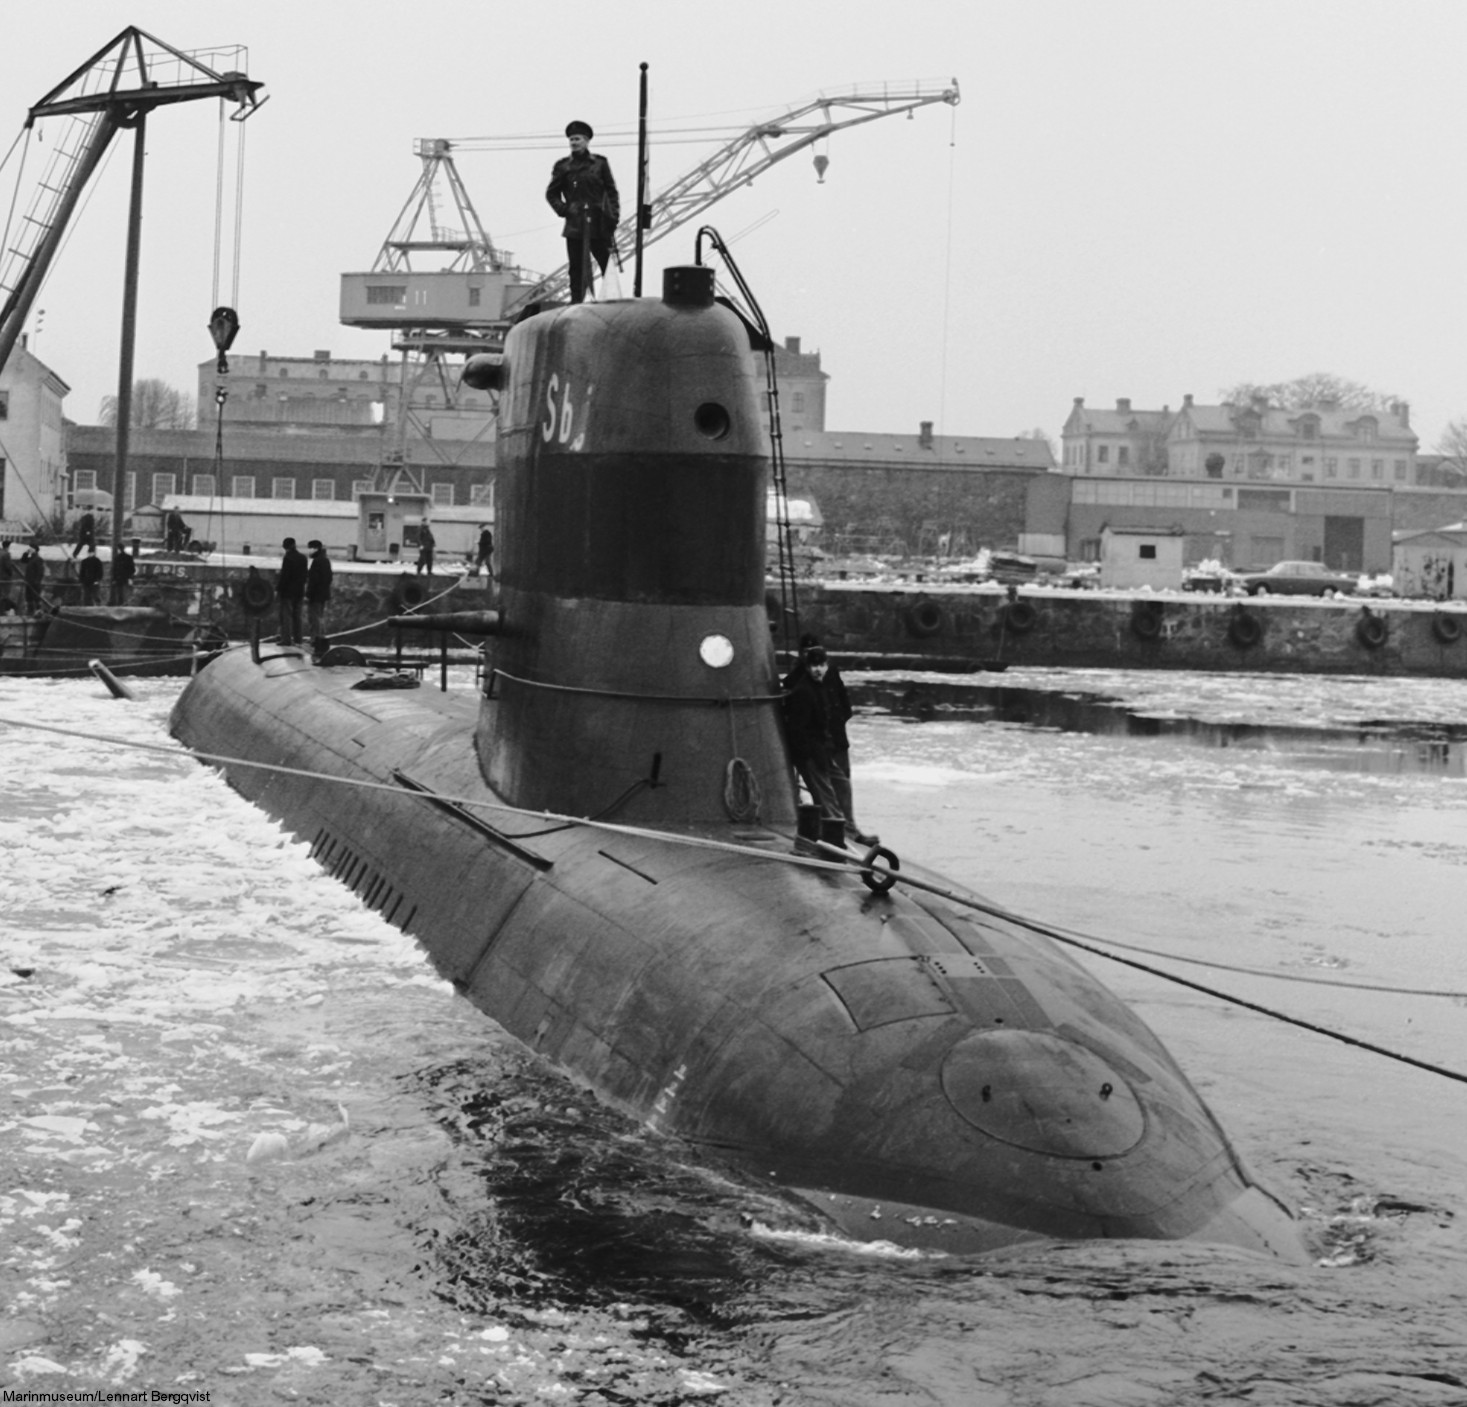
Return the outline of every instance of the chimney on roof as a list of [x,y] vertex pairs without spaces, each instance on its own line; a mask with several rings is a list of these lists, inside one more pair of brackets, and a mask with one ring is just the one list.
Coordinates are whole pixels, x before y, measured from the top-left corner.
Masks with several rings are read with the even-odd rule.
[[1084,409],[1084,398],[1078,396],[1074,398],[1074,405],[1076,409]]
[[1118,412],[1129,413],[1131,410],[1131,400],[1128,398],[1117,398],[1116,403],[1116,409]]
[[1192,393],[1185,393],[1183,400],[1183,410],[1190,410],[1193,406],[1193,397]]
[[332,358],[329,350],[316,349],[314,352],[314,360],[319,361],[328,361]]
[[801,352],[801,338],[798,336],[787,336],[785,339],[785,351],[798,356]]
[[1409,403],[1404,401],[1392,402],[1391,412],[1400,422],[1404,428],[1410,428],[1410,421],[1409,417],[1410,411]]
[[933,422],[925,420],[919,423],[919,447],[925,449],[931,449],[934,443],[933,428]]

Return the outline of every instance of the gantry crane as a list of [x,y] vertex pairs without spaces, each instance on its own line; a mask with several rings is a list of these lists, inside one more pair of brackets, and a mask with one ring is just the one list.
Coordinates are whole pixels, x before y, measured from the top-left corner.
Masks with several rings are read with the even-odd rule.
[[[414,424],[413,391],[435,371],[447,401],[454,393],[442,362],[443,355],[497,350],[516,315],[531,305],[563,298],[569,283],[568,265],[542,277],[519,268],[488,236],[457,171],[453,153],[560,144],[558,134],[525,137],[419,139],[414,148],[423,165],[418,180],[368,273],[342,274],[340,320],[348,326],[392,331],[404,357],[396,447],[385,450],[379,487],[389,491],[405,480],[421,494],[421,480],[408,462],[407,433]],[[834,133],[938,103],[957,106],[961,93],[956,81],[858,86],[819,95],[728,136],[728,129],[669,129],[660,138],[670,142],[724,140],[716,152],[666,186],[643,211],[642,248],[656,242],[703,214],[714,203],[790,157],[826,141]],[[633,208],[618,228],[618,246],[628,250],[634,241],[638,212]],[[597,145],[614,147],[631,139],[630,132],[607,130]],[[413,268],[413,254],[437,254],[441,266],[431,270]],[[815,156],[816,176],[823,182],[829,159],[822,151]],[[440,212],[451,208],[458,224],[441,224]]]
[[[187,54],[135,27],[126,28],[29,109],[25,126],[28,132],[43,117],[70,119],[22,217],[0,253],[0,370],[4,367],[55,256],[82,192],[116,133],[128,127],[135,133],[125,271],[117,412],[117,446],[113,480],[112,542],[114,567],[120,553],[123,499],[130,427],[146,118],[156,107],[212,97],[236,104],[235,120],[241,120],[259,107],[261,83],[251,80],[239,66],[242,47]],[[111,597],[116,604],[121,589],[114,574]]]
[[[548,137],[501,139],[492,138],[420,139],[414,146],[423,166],[418,181],[368,273],[342,274],[341,321],[350,326],[395,331],[401,348],[472,352],[490,349],[520,310],[533,303],[557,300],[568,288],[569,270],[564,266],[542,277],[516,267],[510,254],[496,248],[481,223],[455,166],[454,153],[551,141]],[[961,100],[956,78],[947,84],[915,83],[907,86],[859,87],[817,97],[740,131],[709,157],[668,185],[651,201],[642,243],[649,246],[701,215],[731,191],[747,185],[775,165],[822,142],[837,132],[936,103],[955,105]],[[430,252],[450,258],[446,265],[433,270],[413,269],[412,254]],[[618,245],[631,247],[637,211],[631,211],[618,228]],[[440,224],[439,209],[452,205],[459,227]],[[829,159],[822,152],[814,160],[822,182]],[[701,129],[682,129],[668,133],[675,141]],[[609,132],[599,145],[616,145],[619,133]],[[702,129],[705,138],[717,129]]]

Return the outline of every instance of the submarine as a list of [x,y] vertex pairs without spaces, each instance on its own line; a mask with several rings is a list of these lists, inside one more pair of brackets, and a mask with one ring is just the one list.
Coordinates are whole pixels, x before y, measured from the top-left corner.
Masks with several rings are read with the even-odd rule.
[[765,593],[766,505],[772,454],[749,318],[717,293],[713,268],[697,262],[665,270],[660,295],[544,308],[518,322],[474,382],[501,391],[497,610],[443,621],[485,636],[480,686],[466,691],[388,687],[349,652],[234,645],[186,685],[170,717],[170,732],[305,843],[321,865],[416,942],[462,996],[606,1102],[712,1160],[787,1191],[848,1237],[963,1255],[1052,1239],[1143,1238],[1213,1242],[1300,1261],[1303,1246],[1289,1210],[1254,1179],[1205,1102],[1148,1026],[1054,941],[933,872],[803,836]]

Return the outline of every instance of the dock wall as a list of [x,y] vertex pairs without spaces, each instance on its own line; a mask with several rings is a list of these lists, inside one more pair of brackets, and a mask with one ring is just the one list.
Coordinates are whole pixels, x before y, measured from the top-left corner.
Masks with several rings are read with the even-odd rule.
[[849,586],[830,583],[800,587],[799,630],[816,635],[828,649],[855,665],[955,669],[993,664],[1083,668],[1124,668],[1254,672],[1333,673],[1467,677],[1467,609],[1385,599],[1239,598],[1205,594],[1020,591],[1013,600],[1002,587]]

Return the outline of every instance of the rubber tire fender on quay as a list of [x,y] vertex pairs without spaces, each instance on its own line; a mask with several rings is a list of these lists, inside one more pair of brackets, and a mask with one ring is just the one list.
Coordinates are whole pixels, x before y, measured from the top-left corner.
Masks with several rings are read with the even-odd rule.
[[1227,639],[1235,646],[1241,649],[1251,648],[1261,641],[1263,633],[1263,625],[1259,618],[1251,612],[1238,608],[1232,616],[1227,626]]
[[1032,630],[1038,621],[1038,612],[1031,602],[1019,599],[1006,602],[1000,609],[999,616],[1001,624],[1011,633],[1019,635],[1025,634]]
[[1374,650],[1385,644],[1389,635],[1388,623],[1384,618],[1366,613],[1357,621],[1354,632],[1357,640],[1365,649]]
[[242,608],[247,614],[254,616],[263,614],[269,607],[274,597],[273,589],[265,579],[257,576],[247,579],[239,588],[239,601]]
[[904,619],[908,632],[916,638],[926,638],[936,635],[942,630],[945,623],[944,613],[938,603],[925,599],[913,605],[906,611]]
[[413,611],[424,603],[428,594],[423,585],[412,576],[404,574],[394,587],[388,601],[394,615]]
[[1434,637],[1441,645],[1450,645],[1458,642],[1462,635],[1462,623],[1460,615],[1437,612],[1432,616],[1431,629]]
[[1141,640],[1152,641],[1159,639],[1162,633],[1165,608],[1161,601],[1139,601],[1133,605],[1130,620],[1130,627],[1134,635]]

